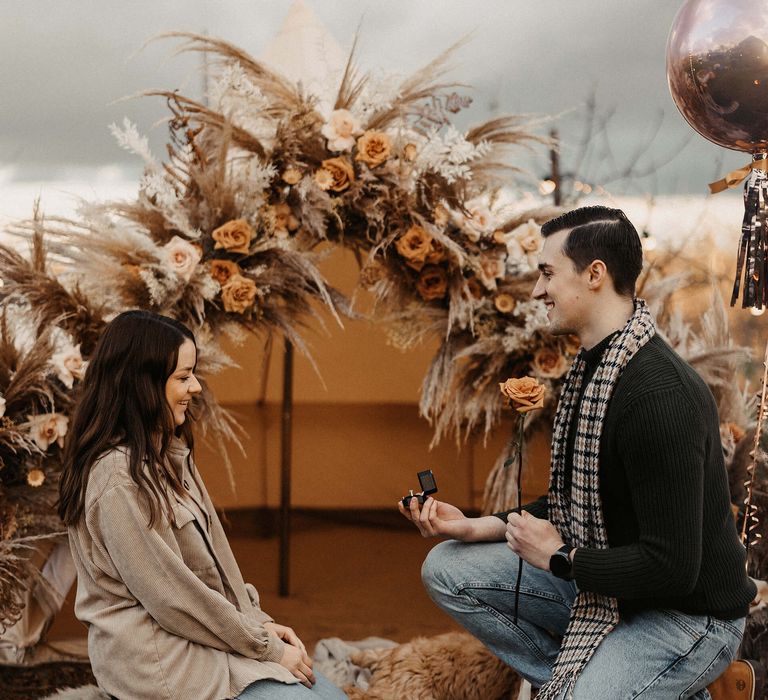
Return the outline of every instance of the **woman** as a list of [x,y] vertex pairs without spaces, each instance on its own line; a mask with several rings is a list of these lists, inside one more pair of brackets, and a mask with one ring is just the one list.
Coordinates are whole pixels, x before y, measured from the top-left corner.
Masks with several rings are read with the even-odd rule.
[[89,629],[89,652],[94,674],[101,688],[119,700],[180,700],[342,698],[347,696],[314,671],[304,645],[291,628],[276,624],[260,607],[257,590],[243,579],[192,456],[193,439],[188,412],[192,398],[202,390],[195,375],[196,347],[191,331],[175,320],[145,311],[128,311],[109,322],[90,362],[68,438],[60,489],[59,514],[68,527],[70,545],[79,576],[75,614]]

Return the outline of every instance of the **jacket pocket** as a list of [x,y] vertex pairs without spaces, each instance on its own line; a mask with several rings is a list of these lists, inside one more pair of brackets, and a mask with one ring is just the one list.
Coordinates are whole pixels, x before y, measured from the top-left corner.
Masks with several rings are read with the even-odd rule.
[[174,527],[173,531],[181,558],[190,570],[209,585],[208,580],[213,572],[218,576],[218,571],[216,563],[194,514],[191,510],[181,503],[173,504]]

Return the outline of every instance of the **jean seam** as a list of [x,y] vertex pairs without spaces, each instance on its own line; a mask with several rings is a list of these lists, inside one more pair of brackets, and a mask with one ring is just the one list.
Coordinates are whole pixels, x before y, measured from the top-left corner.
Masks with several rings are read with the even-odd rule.
[[712,624],[721,628],[730,633],[740,642],[743,636],[743,632],[728,622],[728,621],[716,618],[712,618]]
[[668,610],[661,610],[661,613],[666,617],[673,622],[696,642],[704,637],[710,629],[712,619],[708,617],[706,628],[703,632],[694,628],[685,621],[676,611]]
[[[459,583],[453,586],[452,591],[454,595],[462,594],[465,589],[485,589],[490,590],[505,591],[514,593],[516,589],[515,585],[481,581],[468,581]],[[562,596],[550,594],[531,587],[521,586],[520,591],[521,595],[524,593],[531,596],[558,603],[566,607],[570,608],[569,603]]]
[[718,661],[724,654],[727,654],[729,662],[732,661],[732,656],[728,645],[724,645],[706,668],[683,692],[680,697],[683,697],[683,694],[687,692],[707,675]]

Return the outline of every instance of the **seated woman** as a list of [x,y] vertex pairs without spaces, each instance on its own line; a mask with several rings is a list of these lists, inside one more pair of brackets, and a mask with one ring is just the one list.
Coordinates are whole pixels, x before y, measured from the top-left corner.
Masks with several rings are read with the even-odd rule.
[[120,314],[107,326],[87,369],[80,399],[69,433],[60,488],[59,514],[68,527],[70,544],[78,575],[75,615],[88,626],[90,660],[100,688],[120,700],[177,700],[343,698],[347,697],[326,679],[314,672],[304,645],[291,628],[277,624],[260,607],[257,589],[245,583],[192,456],[193,439],[188,409],[193,396],[202,390],[195,376],[196,347],[192,333],[182,323],[151,312],[131,311]]

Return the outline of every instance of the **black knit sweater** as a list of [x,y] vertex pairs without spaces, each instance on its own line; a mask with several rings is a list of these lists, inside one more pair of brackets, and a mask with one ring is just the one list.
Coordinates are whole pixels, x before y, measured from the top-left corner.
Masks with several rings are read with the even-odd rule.
[[[642,609],[670,609],[728,619],[745,616],[756,591],[745,570],[745,553],[738,536],[730,506],[729,492],[720,439],[717,408],[711,392],[696,372],[657,335],[635,354],[620,377],[608,407],[601,439],[599,469],[600,493],[609,548],[604,550],[580,548],[575,552],[573,571],[578,589],[616,597],[623,616]],[[610,336],[586,353],[587,376],[590,380],[610,340]],[[537,517],[547,518],[547,498],[543,497],[523,507]],[[571,431],[567,448],[567,463],[571,465],[574,436]],[[496,514],[506,521],[507,512]]]

